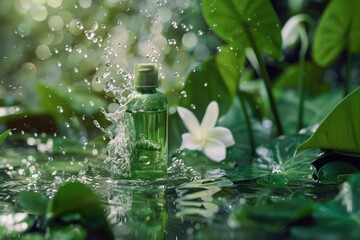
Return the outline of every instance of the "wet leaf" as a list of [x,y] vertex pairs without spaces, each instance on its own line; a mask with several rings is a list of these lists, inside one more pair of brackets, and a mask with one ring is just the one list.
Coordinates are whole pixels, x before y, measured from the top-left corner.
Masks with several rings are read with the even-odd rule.
[[258,231],[265,232],[269,234],[279,234],[283,231],[289,226],[303,219],[311,217],[311,215],[317,206],[317,204],[313,202],[309,201],[305,199],[288,199],[255,206],[240,206],[231,214],[230,219],[230,224],[234,227],[242,229],[242,228],[250,230],[254,232]]
[[27,191],[23,191],[18,193],[17,198],[17,202],[22,209],[29,213],[39,215],[44,215],[46,212],[49,201],[47,197],[40,193]]
[[59,220],[67,215],[77,213],[81,215],[82,219],[83,225],[86,229],[88,233],[88,239],[113,239],[112,233],[110,229],[99,199],[88,187],[80,183],[69,183],[60,187],[54,198],[50,203],[47,211],[46,218],[50,221]]
[[321,124],[311,137],[297,148],[297,153],[305,149],[314,148],[319,148],[329,150],[335,150],[347,152],[360,153],[360,109],[358,105],[360,101],[360,87],[346,97],[335,107]]
[[1,134],[0,135],[0,144],[4,141],[10,132],[10,130],[8,130],[6,131]]
[[326,67],[336,60],[345,48],[349,49],[351,53],[360,53],[360,18],[359,14],[360,8],[360,2],[349,0],[331,0],[320,19],[315,34],[312,50],[312,55],[315,62],[322,67]]
[[203,14],[206,21],[213,31],[227,42],[233,45],[238,46],[244,49],[250,47],[251,47],[250,41],[255,40],[257,46],[261,52],[267,55],[278,59],[282,59],[281,47],[282,43],[280,29],[280,22],[272,6],[268,0],[260,0],[256,1],[248,0],[239,1],[231,0],[226,1],[214,0],[203,0]]
[[[189,73],[186,79],[185,85],[179,105],[192,110],[197,117],[201,120],[206,108],[210,102],[214,100],[218,102],[219,105],[220,115],[224,114],[230,107],[237,92],[238,86],[240,79],[240,72],[243,67],[245,59],[245,55],[232,47],[226,46],[213,57],[206,60]],[[199,92],[207,93],[199,95]]]
[[325,183],[329,184],[334,183],[338,183],[339,181],[339,176],[346,174],[350,174],[359,172],[359,169],[357,168],[353,165],[349,163],[338,161],[334,161],[328,163],[321,167],[318,173],[318,179],[321,183]]
[[335,199],[318,206],[313,214],[314,220],[311,226],[303,227],[294,227],[291,231],[292,235],[296,237],[296,239],[309,239],[310,235],[312,239],[359,239],[360,235],[360,227],[359,223],[360,219],[360,173],[352,176],[345,182],[341,185],[339,194]]
[[[315,150],[302,152],[301,155],[294,155],[296,148],[300,142],[307,138],[307,135],[296,135],[292,136],[284,136],[274,140],[273,142],[258,147],[256,151],[258,156],[254,161],[253,167],[255,171],[263,179],[258,180],[259,183],[263,183],[267,186],[279,187],[289,184],[287,183],[307,182],[312,180],[312,175],[316,173],[315,169],[311,164],[319,155],[320,151]],[[265,174],[269,174],[271,175],[262,176]]]

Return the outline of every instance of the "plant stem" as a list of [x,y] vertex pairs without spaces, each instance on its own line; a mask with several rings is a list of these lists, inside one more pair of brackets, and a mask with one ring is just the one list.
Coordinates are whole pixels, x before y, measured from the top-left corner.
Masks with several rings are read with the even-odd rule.
[[305,81],[304,77],[305,67],[305,57],[308,47],[308,40],[307,35],[304,28],[300,27],[298,31],[301,41],[301,47],[299,55],[299,90],[298,88],[299,93],[299,97],[298,116],[298,122],[297,131],[299,131],[302,129],[303,125],[304,104],[305,88]]
[[352,57],[349,49],[347,49],[346,54],[347,59],[346,66],[346,73],[344,87],[344,97],[348,95],[350,91],[351,85],[351,79],[352,61]]
[[272,91],[272,89],[270,79],[263,60],[261,56],[260,52],[257,46],[254,38],[252,34],[247,25],[248,24],[244,24],[244,29],[248,37],[249,42],[254,52],[258,62],[261,75],[261,76],[264,81],[267,93],[269,100],[270,106],[273,116],[275,124],[277,128],[277,135],[279,136],[283,134],[283,130],[274,98]]
[[251,150],[251,154],[254,155],[255,153],[255,144],[252,127],[251,126],[249,115],[246,109],[245,102],[243,97],[243,93],[239,90],[238,91],[238,95],[240,99],[240,101],[241,107],[245,118],[246,126],[247,124],[247,129],[250,145]]

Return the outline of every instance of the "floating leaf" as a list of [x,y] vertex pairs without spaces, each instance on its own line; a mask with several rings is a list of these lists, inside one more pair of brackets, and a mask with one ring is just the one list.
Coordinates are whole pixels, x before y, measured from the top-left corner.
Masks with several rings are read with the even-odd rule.
[[360,110],[359,106],[360,100],[360,87],[342,100],[332,111],[320,125],[311,137],[297,148],[297,153],[305,149],[314,148],[318,148],[330,150],[335,150],[347,152],[360,153]]
[[349,163],[338,161],[334,161],[327,164],[326,164],[322,167],[320,169],[318,173],[318,179],[321,183],[325,183],[329,184],[333,183],[337,183],[339,182],[339,178],[338,177],[346,174],[350,174],[359,172],[359,169],[358,169],[353,165]]
[[251,47],[251,41],[255,41],[257,46],[262,53],[280,59],[282,58],[281,47],[282,43],[280,29],[280,22],[272,6],[268,0],[259,0],[255,1],[251,0],[244,0],[240,1],[232,0],[225,1],[217,0],[203,0],[203,14],[206,21],[213,31],[230,44],[245,48]]
[[46,217],[49,221],[53,221],[56,219],[66,218],[66,215],[73,215],[76,213],[81,215],[82,222],[84,223],[84,226],[89,234],[88,239],[113,239],[113,236],[109,226],[100,202],[99,198],[86,186],[80,183],[69,183],[60,187],[58,191],[49,205],[47,212]]
[[[312,179],[312,175],[316,173],[315,168],[310,164],[315,160],[319,153],[319,151],[307,151],[294,156],[295,150],[299,143],[303,141],[308,136],[300,135],[296,136],[284,136],[274,140],[273,142],[258,147],[256,151],[259,157],[255,159],[253,168],[261,178],[257,182],[266,186],[281,187],[290,183],[307,182]],[[261,171],[263,175],[260,175]]]
[[347,46],[351,53],[360,53],[360,4],[358,1],[346,0],[332,0],[325,10],[318,24],[315,34],[312,51],[313,58],[316,63],[323,67],[327,66],[337,59],[337,58]]

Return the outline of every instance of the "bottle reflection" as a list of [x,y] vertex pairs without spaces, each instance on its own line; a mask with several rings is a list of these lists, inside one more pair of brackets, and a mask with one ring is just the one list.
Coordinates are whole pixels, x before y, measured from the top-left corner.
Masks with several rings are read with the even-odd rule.
[[137,239],[165,239],[165,231],[167,224],[168,220],[168,216],[166,208],[165,194],[165,190],[163,186],[159,188],[141,189],[137,189],[132,192],[132,204],[131,211],[130,224],[134,232],[134,237]]
[[166,238],[165,234],[168,221],[168,215],[166,207],[165,192],[165,186],[157,186],[145,187],[133,186],[127,190],[121,189],[121,191],[116,191],[117,195],[113,195],[109,200],[110,206],[108,218],[113,227],[114,233],[116,235],[116,239],[141,239],[143,240],[162,239]]

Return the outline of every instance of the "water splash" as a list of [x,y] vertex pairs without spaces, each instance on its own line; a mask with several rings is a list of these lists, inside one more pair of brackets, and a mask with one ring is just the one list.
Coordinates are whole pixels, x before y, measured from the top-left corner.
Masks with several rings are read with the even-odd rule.
[[114,85],[111,81],[106,83],[105,91],[113,94],[117,100],[119,107],[115,112],[110,113],[103,109],[101,111],[104,115],[113,125],[113,130],[106,130],[98,126],[103,131],[108,134],[110,140],[106,148],[107,148],[108,155],[104,162],[104,167],[114,177],[128,177],[130,174],[130,169],[131,151],[134,147],[134,133],[128,123],[126,114],[125,113],[127,105],[132,98],[133,94],[133,77],[128,77],[131,75],[124,70],[124,72],[130,81],[125,81],[118,87]]

